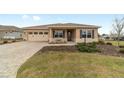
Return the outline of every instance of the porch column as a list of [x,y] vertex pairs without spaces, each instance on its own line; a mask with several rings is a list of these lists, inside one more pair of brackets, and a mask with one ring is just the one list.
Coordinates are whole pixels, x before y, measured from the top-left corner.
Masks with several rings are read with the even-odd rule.
[[51,28],[49,31],[49,43],[52,42],[53,37],[53,33]]
[[97,43],[98,41],[98,29],[94,29],[94,39]]
[[75,37],[75,42],[80,42],[80,29],[76,29],[75,34],[76,34]]
[[25,37],[26,35],[26,40],[29,40],[28,36],[28,32],[24,33],[26,34]]
[[65,30],[65,40],[67,43],[67,30]]

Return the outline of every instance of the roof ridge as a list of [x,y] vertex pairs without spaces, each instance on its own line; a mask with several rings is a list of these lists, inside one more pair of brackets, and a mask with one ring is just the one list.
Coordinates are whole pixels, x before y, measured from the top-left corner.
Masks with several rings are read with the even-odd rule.
[[22,27],[25,29],[27,28],[28,29],[38,28],[38,29],[42,28],[49,29],[47,28],[51,27],[55,26],[53,27],[58,26],[67,26],[65,25],[70,26],[74,27],[74,26],[78,27],[82,27],[87,26],[88,28],[88,26],[100,28],[100,26],[92,25],[85,24],[77,23],[52,23],[54,24],[49,24],[39,25],[26,27]]

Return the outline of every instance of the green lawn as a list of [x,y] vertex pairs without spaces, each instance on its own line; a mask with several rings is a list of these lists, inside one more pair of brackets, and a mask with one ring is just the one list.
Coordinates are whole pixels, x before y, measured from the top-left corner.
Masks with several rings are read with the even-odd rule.
[[[106,41],[104,42],[109,42],[113,44],[114,46],[118,46],[118,45],[117,41]],[[124,46],[124,41],[120,41],[120,45]]]
[[105,56],[93,53],[84,53],[74,52],[76,53],[68,52],[44,52],[46,53],[37,54],[32,57],[23,64],[18,71],[17,76],[18,77],[24,77],[28,78],[28,77],[32,78],[43,77],[50,77],[48,78],[55,77],[60,77],[64,78],[69,77],[86,77],[90,78],[101,77],[124,77],[124,58],[119,57]]

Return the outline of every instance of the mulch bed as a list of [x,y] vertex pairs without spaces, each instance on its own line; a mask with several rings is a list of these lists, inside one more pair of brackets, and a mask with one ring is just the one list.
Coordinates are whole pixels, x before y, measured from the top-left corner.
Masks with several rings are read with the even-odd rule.
[[97,45],[97,49],[98,47],[101,51],[101,53],[100,54],[113,56],[124,57],[124,54],[120,53],[119,50],[120,48],[116,46],[108,45]]
[[66,52],[64,51],[70,52],[74,52],[78,51],[77,47],[75,46],[45,46],[47,47],[43,47],[40,51],[42,52],[53,51],[59,51],[64,52],[62,51]]
[[[102,51],[98,54],[104,55],[115,56],[121,57],[124,57],[124,54],[120,53],[119,51],[119,47],[110,45],[97,45],[97,48],[101,50]],[[72,45],[74,46],[47,46],[42,48],[37,54],[44,53],[42,52],[55,51],[68,52],[78,52],[79,51],[76,46]]]

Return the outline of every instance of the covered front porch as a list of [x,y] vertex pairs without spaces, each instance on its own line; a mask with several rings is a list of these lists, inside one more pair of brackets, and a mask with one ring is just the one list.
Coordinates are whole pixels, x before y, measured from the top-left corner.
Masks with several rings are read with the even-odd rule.
[[49,36],[49,43],[64,43],[71,42],[75,42],[76,38],[76,34],[74,33],[76,33],[76,29],[66,29],[68,28],[64,29],[60,29],[52,28],[54,29],[50,29]]

